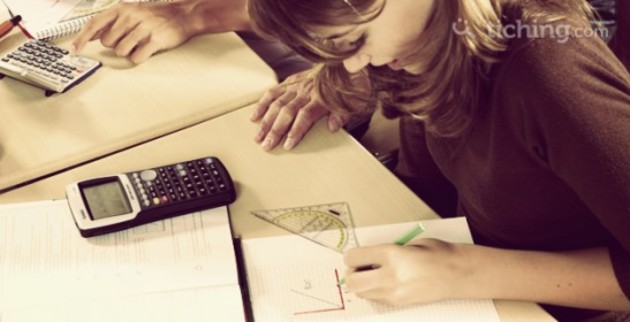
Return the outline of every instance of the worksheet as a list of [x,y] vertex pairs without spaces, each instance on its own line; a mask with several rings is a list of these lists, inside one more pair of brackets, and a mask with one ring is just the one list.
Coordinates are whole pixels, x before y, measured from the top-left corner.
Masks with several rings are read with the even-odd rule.
[[242,304],[240,290],[231,286],[220,286],[216,287],[164,292],[158,292],[145,294],[115,297],[106,299],[84,301],[6,310],[0,313],[0,321],[5,322],[131,322],[142,322],[146,321],[155,322],[194,322],[225,321],[234,322],[245,321],[245,316]]
[[[257,322],[276,321],[409,321],[498,322],[499,318],[492,300],[467,300],[447,301],[426,305],[414,305],[402,307],[388,306],[361,299],[348,292],[339,282],[343,279],[345,268],[341,254],[297,235],[243,240],[243,248],[253,314]],[[425,230],[418,238],[437,238],[447,241],[463,243],[473,243],[465,218],[422,221]],[[418,223],[407,223],[373,227],[359,228],[355,230],[360,244],[364,246],[382,243],[391,243]]]
[[84,302],[108,300],[120,297],[193,289],[228,286],[239,291],[238,274],[229,221],[227,207],[217,208],[171,218],[119,232],[90,238],[83,238],[75,225],[66,200],[11,205],[0,205],[0,311]]

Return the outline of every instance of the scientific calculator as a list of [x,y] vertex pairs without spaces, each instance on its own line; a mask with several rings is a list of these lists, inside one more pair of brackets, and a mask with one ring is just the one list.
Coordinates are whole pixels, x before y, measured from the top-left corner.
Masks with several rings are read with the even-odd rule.
[[149,169],[89,179],[70,184],[65,189],[73,218],[82,236],[89,237],[122,230],[143,224],[205,209],[228,205],[236,199],[235,186],[228,171],[218,158],[212,156]]
[[99,61],[82,56],[70,55],[68,51],[50,43],[40,40],[28,40],[4,56],[0,60],[0,76],[8,76],[44,89],[47,96],[57,93],[65,92],[85,79],[102,65]]

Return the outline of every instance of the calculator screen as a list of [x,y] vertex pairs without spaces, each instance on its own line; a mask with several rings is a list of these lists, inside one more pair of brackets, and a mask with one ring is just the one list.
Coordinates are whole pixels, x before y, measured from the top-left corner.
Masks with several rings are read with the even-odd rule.
[[133,212],[122,185],[119,180],[113,180],[108,182],[105,182],[81,188],[83,196],[87,204],[89,212],[93,220],[95,220],[127,214]]

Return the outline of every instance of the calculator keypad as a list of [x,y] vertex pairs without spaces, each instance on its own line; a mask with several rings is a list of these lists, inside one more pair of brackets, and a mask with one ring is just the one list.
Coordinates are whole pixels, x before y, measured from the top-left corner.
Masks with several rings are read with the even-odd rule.
[[[101,65],[99,62],[85,57],[77,56],[71,56],[68,51],[49,43],[39,40],[29,40],[12,52],[1,58],[0,67],[0,71],[7,70],[22,70],[21,74],[26,73],[33,73],[45,83],[39,84],[35,84],[54,91],[61,92],[84,75],[94,69]],[[1,68],[3,64],[10,64],[5,68]],[[34,79],[30,79],[31,84]]]
[[150,207],[173,203],[186,201],[197,198],[201,198],[227,191],[229,187],[225,177],[223,176],[222,171],[217,165],[212,158],[205,158],[144,171],[132,173],[130,176],[138,194],[142,207]]

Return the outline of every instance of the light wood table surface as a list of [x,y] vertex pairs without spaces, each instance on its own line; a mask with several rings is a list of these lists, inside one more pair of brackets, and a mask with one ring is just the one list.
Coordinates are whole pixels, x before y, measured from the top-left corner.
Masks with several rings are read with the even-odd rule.
[[[81,54],[102,61],[103,66],[87,79],[65,93],[45,97],[43,90],[7,77],[0,81],[0,193],[25,183],[181,129],[248,105],[259,99],[263,92],[277,82],[274,72],[234,33],[195,37],[182,47],[159,54],[140,65],[135,65],[125,58],[116,57],[112,50],[103,47],[97,42],[91,42]],[[27,39],[16,28],[0,42],[0,56]],[[71,37],[54,41],[61,47],[70,49]]]
[[[97,176],[143,169],[211,155],[219,157],[230,171],[237,188],[237,200],[229,207],[236,234],[249,238],[286,234],[286,232],[253,216],[250,212],[255,210],[297,207],[337,202],[348,202],[356,225],[365,226],[437,218],[435,214],[345,131],[330,134],[322,122],[318,123],[295,150],[289,152],[279,149],[269,153],[263,151],[252,139],[258,127],[247,120],[252,109],[248,107],[145,144],[129,149],[12,191],[0,195],[0,203],[7,203],[64,198],[65,185],[71,182]],[[508,322],[543,321],[555,321],[536,304],[510,301],[495,301],[501,320]]]

